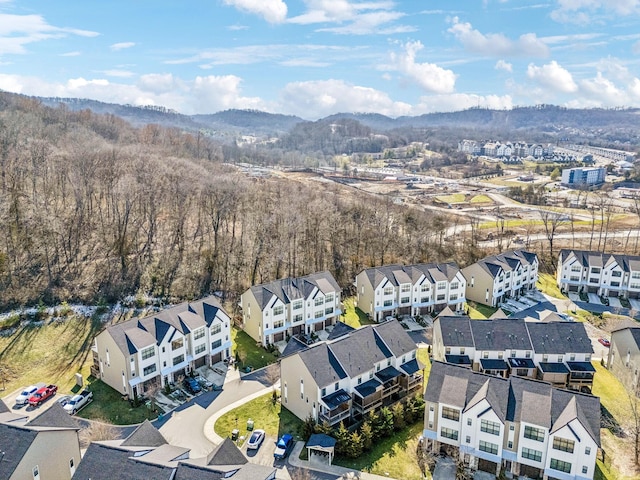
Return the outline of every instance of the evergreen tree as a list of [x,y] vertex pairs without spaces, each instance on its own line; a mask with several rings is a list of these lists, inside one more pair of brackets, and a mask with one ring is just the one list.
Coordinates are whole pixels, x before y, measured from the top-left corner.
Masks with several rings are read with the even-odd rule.
[[363,454],[363,440],[360,434],[356,431],[352,432],[350,435],[347,444],[347,456],[351,458],[356,458]]
[[335,448],[336,454],[341,455],[347,455],[350,439],[350,434],[342,421],[341,421],[338,428],[333,435],[336,440],[336,444]]
[[373,442],[373,431],[371,425],[367,420],[362,425],[360,429],[360,435],[362,439],[363,443],[363,450],[368,451],[372,448]]
[[405,410],[404,405],[400,402],[399,402],[392,406],[393,424],[394,430],[401,430],[405,427],[404,410]]

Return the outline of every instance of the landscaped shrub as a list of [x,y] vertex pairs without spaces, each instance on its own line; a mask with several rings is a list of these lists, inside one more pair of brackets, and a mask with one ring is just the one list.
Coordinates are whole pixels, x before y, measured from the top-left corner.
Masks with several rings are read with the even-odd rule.
[[336,454],[340,455],[344,455],[348,456],[347,452],[349,447],[350,437],[350,433],[341,420],[338,429],[333,432],[333,436],[336,440],[336,444],[335,448]]
[[363,454],[363,440],[360,434],[356,430],[349,435],[347,443],[346,456],[350,458],[356,458]]
[[360,428],[360,435],[362,439],[363,444],[363,448],[366,452],[371,449],[373,445],[373,432],[371,426],[369,422],[365,421]]
[[397,402],[391,409],[393,417],[393,426],[395,430],[401,430],[406,426],[404,415],[405,417],[404,406],[401,402]]
[[302,426],[302,435],[305,441],[309,439],[312,434],[315,433],[316,422],[310,414],[305,420]]

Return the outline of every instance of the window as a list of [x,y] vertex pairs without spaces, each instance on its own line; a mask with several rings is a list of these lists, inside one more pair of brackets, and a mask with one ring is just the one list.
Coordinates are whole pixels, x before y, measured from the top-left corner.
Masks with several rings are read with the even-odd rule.
[[466,436],[466,443],[471,443],[471,438],[470,436]]
[[436,300],[439,302],[443,301],[444,300],[445,300],[446,295],[444,294],[439,294],[438,296],[437,294]]
[[275,316],[283,314],[284,310],[284,308],[282,305],[278,305],[273,308],[273,315]]
[[591,451],[590,447],[586,447],[585,450],[585,455],[588,455],[586,456],[590,455],[590,451]]
[[468,426],[472,426],[472,419],[470,418],[467,419],[467,424]]
[[640,279],[640,272],[632,272],[631,277],[631,278],[636,279]]
[[324,304],[324,297],[320,296],[315,299],[315,306],[320,306]]
[[337,381],[334,385],[334,391],[337,391],[339,388],[339,384]]
[[294,301],[292,305],[293,310],[297,310],[302,308],[303,304],[303,301],[301,300],[296,300],[298,301]]
[[613,276],[611,277],[621,277],[621,273],[623,272],[617,271],[612,271],[611,275]]
[[421,291],[424,292],[428,292],[430,289],[430,285],[428,284],[425,284],[421,285]]
[[524,431],[524,438],[525,438],[541,442],[543,442],[545,438],[545,430],[529,426],[525,426]]
[[274,329],[280,328],[284,326],[284,320],[281,319],[281,320],[274,321]]
[[442,437],[448,438],[454,440],[458,441],[458,431],[444,427],[442,427],[440,433]]
[[446,288],[447,283],[445,282],[438,282],[437,285],[437,290],[445,290]]
[[452,282],[450,285],[450,290],[454,290],[458,288],[459,287],[459,283],[457,282]]
[[449,301],[452,302],[457,300],[458,298],[458,294],[453,294],[449,296],[451,297],[450,298]]
[[300,381],[300,395],[301,399],[304,399],[304,381],[302,378]]
[[194,340],[196,340],[204,337],[205,335],[205,329],[203,328],[199,328],[193,332],[193,336]]
[[500,433],[500,424],[496,422],[491,421],[482,419],[481,422],[481,431],[487,433],[494,435],[499,435]]
[[511,358],[515,358],[516,356],[516,350],[511,350],[510,355]]
[[195,353],[196,355],[201,353],[205,351],[206,349],[206,344],[199,344],[201,345],[197,345],[195,349]]
[[429,297],[421,297],[420,299],[420,303],[427,303],[429,301]]
[[504,355],[504,353],[503,352],[499,352],[498,355],[498,359],[503,359]]
[[321,310],[317,311],[316,310],[314,317],[317,318],[315,319],[320,318],[324,316],[324,312]]
[[293,318],[293,323],[300,322],[303,320],[303,314],[295,314]]
[[321,396],[323,397],[326,396],[326,388],[322,388],[321,392]]
[[481,440],[479,442],[479,450],[492,454],[497,455],[498,451],[498,446],[499,445],[488,442]]
[[219,339],[213,342],[212,343],[212,347],[211,345],[212,350],[213,350],[220,347],[222,345],[222,341],[223,340]]
[[549,358],[548,354],[543,354],[543,362],[548,362]]
[[451,347],[446,347],[445,349],[445,353],[446,355],[450,355],[451,353]]
[[560,437],[554,437],[553,446],[554,449],[567,452],[572,454],[574,450],[574,440],[565,439]]
[[173,358],[173,362],[172,360],[173,366],[175,366],[183,362],[184,360],[184,355],[180,355],[178,356]]
[[587,466],[583,466],[582,468],[582,472],[583,474],[587,474],[588,470],[588,467]]
[[489,357],[489,353],[488,351],[484,351],[483,354],[483,359],[488,359]]
[[403,284],[401,287],[401,292],[409,292],[411,288],[411,285],[409,284]]
[[171,342],[172,351],[183,347],[184,345],[184,340],[185,339],[181,338]]
[[525,354],[525,358],[531,358],[531,351],[526,351]]
[[213,335],[215,335],[221,332],[221,325],[219,324],[215,324],[211,326],[210,333]]
[[442,407],[442,418],[448,419],[450,420],[459,421],[460,413],[460,411],[456,409],[449,407]]
[[571,463],[551,458],[550,464],[550,468],[554,470],[557,470],[566,473],[570,473],[571,471]]
[[592,267],[591,269],[591,273],[595,274],[599,274],[601,269],[598,267]]
[[524,447],[522,449],[521,456],[524,458],[538,462],[540,462],[542,458],[542,452]]
[[329,294],[325,296],[325,303],[332,303],[334,302],[334,298],[333,294]]
[[383,306],[388,307],[392,305],[392,300],[385,300],[383,304]]
[[145,376],[150,375],[150,374],[155,372],[156,370],[156,364],[153,364],[148,366],[143,369],[143,376]]
[[513,443],[512,441],[508,441],[507,448],[509,449],[513,449]]
[[402,302],[400,303],[409,303],[410,301],[410,297],[402,297],[400,301]]
[[579,272],[581,271],[581,267],[579,265],[575,265],[571,267],[571,272]]
[[145,360],[150,358],[154,356],[155,352],[155,348],[156,347],[152,346],[146,348],[141,351],[142,360]]
[[558,363],[562,363],[563,359],[563,356],[561,355],[559,355],[557,361]]

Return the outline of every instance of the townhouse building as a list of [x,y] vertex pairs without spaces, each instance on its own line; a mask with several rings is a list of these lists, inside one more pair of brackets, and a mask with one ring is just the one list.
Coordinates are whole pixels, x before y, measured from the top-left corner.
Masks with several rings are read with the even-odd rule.
[[497,476],[503,471],[516,476],[537,479],[586,480],[594,477],[597,452],[600,445],[600,401],[598,397],[555,388],[546,383],[516,376],[505,378],[488,375],[459,366],[435,361],[432,365],[425,395],[425,422],[423,436],[426,440],[425,447],[435,452],[458,453],[465,464],[473,470],[485,471]]
[[244,330],[255,340],[265,346],[286,340],[290,337],[299,334],[309,334],[323,330],[337,322],[342,312],[341,301],[341,289],[331,273],[325,271],[297,278],[287,278],[251,287],[241,295],[240,304],[242,311]]
[[640,384],[639,380],[640,364],[640,327],[630,326],[612,331],[610,345],[607,357],[607,368],[616,376],[629,392],[633,392],[640,397]]
[[556,387],[582,391],[590,391],[596,370],[591,363],[593,347],[583,324],[578,322],[527,322],[522,319],[504,319],[472,320],[467,317],[439,317],[434,321],[432,350],[434,360],[467,367],[471,370],[506,378],[513,376],[533,378],[547,382]]
[[640,256],[617,254],[611,254],[593,251],[562,249],[559,254],[556,276],[557,285],[563,293],[574,292],[594,293],[606,297],[619,297],[635,299],[640,298]]
[[378,322],[385,320],[388,316],[407,315],[417,316],[441,311],[448,306],[453,310],[460,312],[464,309],[466,281],[457,265],[453,262],[440,264],[390,265],[365,269],[356,276],[355,285],[357,292],[357,306],[372,319]]
[[538,259],[536,254],[523,250],[511,251],[487,257],[463,269],[462,272],[466,280],[466,288],[465,295],[468,300],[491,306],[497,306],[507,298],[517,298],[536,288],[536,284],[538,277]]
[[215,297],[211,296],[194,302],[188,302],[166,309],[144,318],[134,319],[107,327],[95,338],[93,350],[94,365],[91,373],[102,380],[120,393],[134,397],[142,394],[152,385],[164,386],[175,381],[181,375],[189,374],[194,369],[207,365],[212,365],[231,356],[231,320]]
[[311,416],[317,422],[327,422],[331,425],[336,425],[343,421],[348,424],[353,420],[360,419],[369,412],[390,405],[411,394],[421,394],[423,387],[423,365],[416,359],[417,345],[395,319],[381,324],[369,325],[350,331],[344,328],[343,335],[330,341],[320,342],[282,358],[280,363],[282,404],[303,421]]

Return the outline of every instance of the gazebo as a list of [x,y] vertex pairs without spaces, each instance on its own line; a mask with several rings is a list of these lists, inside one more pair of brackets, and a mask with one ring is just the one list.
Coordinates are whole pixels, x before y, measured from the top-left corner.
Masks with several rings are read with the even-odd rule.
[[312,461],[313,456],[325,463],[328,458],[328,464],[331,465],[333,460],[336,441],[333,437],[325,434],[312,434],[307,442],[306,447],[308,451],[308,455],[309,461]]

